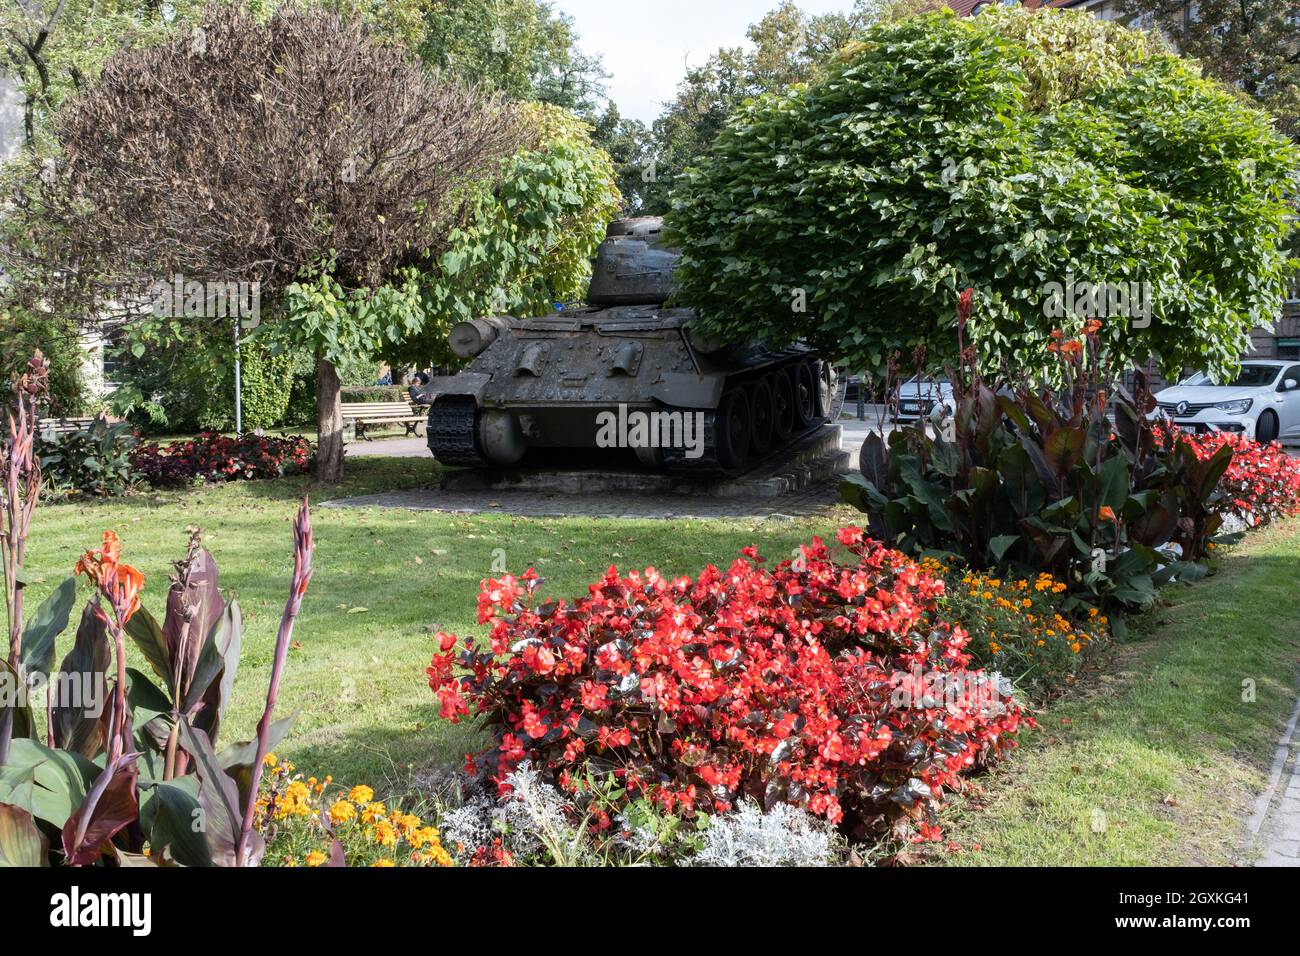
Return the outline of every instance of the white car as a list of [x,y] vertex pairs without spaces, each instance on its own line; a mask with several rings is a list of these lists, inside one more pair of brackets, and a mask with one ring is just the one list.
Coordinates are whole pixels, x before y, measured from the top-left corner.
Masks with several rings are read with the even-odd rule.
[[1179,384],[1156,393],[1160,413],[1169,416],[1179,427],[1198,432],[1231,431],[1259,441],[1300,441],[1300,362],[1252,360],[1243,363],[1239,374],[1230,382],[1219,384],[1203,373],[1196,373]]

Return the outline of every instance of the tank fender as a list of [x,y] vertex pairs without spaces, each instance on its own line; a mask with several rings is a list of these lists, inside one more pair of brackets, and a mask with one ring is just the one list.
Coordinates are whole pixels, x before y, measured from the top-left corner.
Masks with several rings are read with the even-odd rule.
[[705,376],[680,373],[665,373],[660,380],[652,385],[650,391],[651,397],[665,404],[682,407],[710,409],[717,408],[720,402],[724,384],[724,376]]
[[455,395],[465,395],[473,397],[477,406],[482,407],[484,392],[492,377],[489,373],[462,372],[453,376],[437,376],[431,377],[427,386],[418,394],[429,405],[437,397]]

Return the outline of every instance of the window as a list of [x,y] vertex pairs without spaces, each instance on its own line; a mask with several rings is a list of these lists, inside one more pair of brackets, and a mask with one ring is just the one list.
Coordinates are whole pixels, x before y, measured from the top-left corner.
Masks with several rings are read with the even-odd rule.
[[[1251,387],[1263,387],[1273,384],[1277,377],[1280,370],[1278,366],[1258,364],[1244,364],[1236,378],[1231,382],[1227,383],[1226,387],[1246,388]],[[1199,372],[1179,384],[1187,386],[1202,386],[1225,387],[1216,382],[1204,373]]]

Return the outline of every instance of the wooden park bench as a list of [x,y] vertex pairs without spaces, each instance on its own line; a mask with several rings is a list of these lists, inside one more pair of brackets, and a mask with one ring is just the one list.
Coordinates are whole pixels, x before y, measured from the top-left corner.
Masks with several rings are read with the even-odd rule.
[[427,408],[408,401],[397,401],[393,402],[367,402],[343,403],[341,407],[344,425],[353,424],[357,438],[366,438],[365,432],[367,427],[400,424],[404,426],[407,435],[418,435],[418,426],[427,421]]
[[96,418],[88,417],[48,418],[40,418],[38,430],[40,433],[53,432],[57,434],[66,434],[90,429]]

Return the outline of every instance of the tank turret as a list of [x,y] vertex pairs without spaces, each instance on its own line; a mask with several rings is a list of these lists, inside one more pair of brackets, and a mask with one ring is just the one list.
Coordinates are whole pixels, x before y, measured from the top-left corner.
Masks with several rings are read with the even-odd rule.
[[654,216],[612,222],[595,258],[586,306],[536,318],[492,317],[459,323],[450,333],[450,348],[470,363],[460,374],[432,378],[424,394],[429,403],[428,444],[435,458],[448,465],[503,466],[518,463],[530,449],[631,449],[645,467],[699,475],[739,473],[771,458],[827,420],[834,373],[803,345],[775,351],[751,343],[723,346],[691,333],[692,310],[665,304],[673,291],[673,269],[679,254],[661,244],[662,220]]
[[680,254],[661,244],[662,219],[658,217],[640,217],[613,221],[607,229],[606,238],[597,249],[586,303],[595,306],[650,305],[665,303],[673,290],[673,271]]

